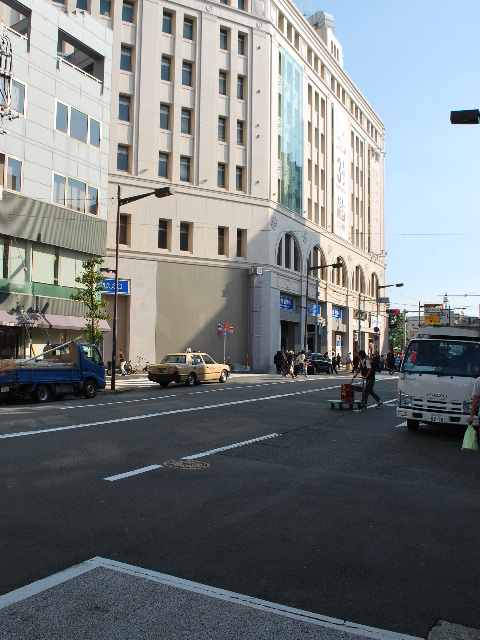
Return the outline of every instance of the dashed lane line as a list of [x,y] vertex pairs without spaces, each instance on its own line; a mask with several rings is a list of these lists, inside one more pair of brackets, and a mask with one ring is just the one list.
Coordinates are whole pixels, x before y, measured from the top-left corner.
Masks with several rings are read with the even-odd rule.
[[161,468],[163,465],[154,464],[149,466],[138,469],[120,474],[104,478],[104,480],[109,481],[114,481],[122,479],[143,473],[156,469]]

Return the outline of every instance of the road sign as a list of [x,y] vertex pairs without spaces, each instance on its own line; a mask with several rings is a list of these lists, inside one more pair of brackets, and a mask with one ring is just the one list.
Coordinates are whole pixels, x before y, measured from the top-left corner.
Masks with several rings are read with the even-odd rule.
[[379,331],[379,329],[376,325],[374,328],[374,333],[378,333]]
[[226,331],[228,326],[228,324],[227,323],[223,323],[222,326],[223,331]]
[[222,337],[223,333],[221,328],[217,330],[217,335],[218,337]]
[[231,324],[229,328],[229,332],[232,333],[233,333],[234,329],[233,324]]
[[378,342],[379,340],[379,336],[377,332],[374,336],[374,342]]
[[384,304],[389,304],[389,298],[387,297],[380,297],[378,298],[377,299],[377,303]]
[[220,330],[222,329],[222,324],[220,321],[217,325],[217,329]]

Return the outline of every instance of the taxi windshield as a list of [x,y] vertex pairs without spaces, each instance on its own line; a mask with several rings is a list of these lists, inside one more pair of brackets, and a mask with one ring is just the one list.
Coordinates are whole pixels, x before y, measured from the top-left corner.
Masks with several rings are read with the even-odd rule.
[[169,355],[165,356],[161,363],[162,364],[185,364],[186,362],[186,355],[175,354],[173,355]]
[[469,377],[478,377],[480,369],[480,345],[476,343],[453,340],[429,340],[410,341],[404,360],[402,371],[409,373],[431,373],[439,375],[451,375]]

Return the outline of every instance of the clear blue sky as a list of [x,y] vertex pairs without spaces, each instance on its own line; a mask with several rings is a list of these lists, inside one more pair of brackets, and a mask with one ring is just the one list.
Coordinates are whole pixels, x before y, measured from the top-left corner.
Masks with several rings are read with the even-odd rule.
[[404,282],[404,288],[386,290],[393,306],[409,309],[418,308],[418,303],[442,302],[440,295],[449,292],[451,307],[465,307],[466,315],[478,315],[480,297],[453,297],[453,294],[480,293],[480,218],[479,214],[480,156],[480,126],[452,126],[449,120],[450,110],[480,108],[479,50],[480,0],[460,0],[456,2],[425,0],[396,2],[392,0],[296,0],[297,7],[307,12],[324,11],[334,16],[336,36],[343,47],[344,69],[386,125],[386,235],[387,267],[386,284]]

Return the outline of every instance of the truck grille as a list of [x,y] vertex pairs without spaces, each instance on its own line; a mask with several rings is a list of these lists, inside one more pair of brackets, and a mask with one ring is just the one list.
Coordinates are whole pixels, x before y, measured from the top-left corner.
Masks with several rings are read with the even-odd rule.
[[463,404],[462,402],[449,402],[445,400],[435,399],[429,399],[427,400],[419,398],[413,398],[412,403],[412,410],[425,411],[437,413],[462,414]]

